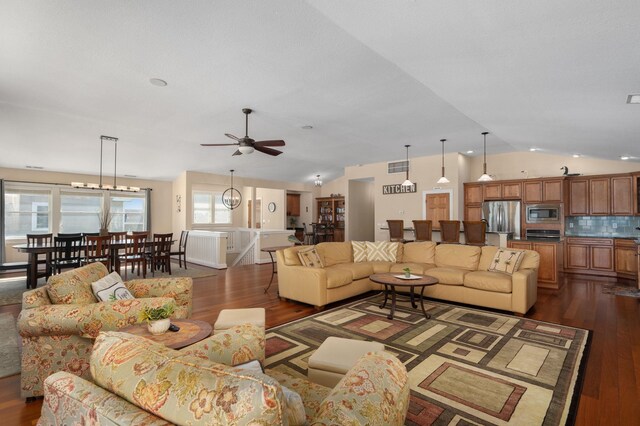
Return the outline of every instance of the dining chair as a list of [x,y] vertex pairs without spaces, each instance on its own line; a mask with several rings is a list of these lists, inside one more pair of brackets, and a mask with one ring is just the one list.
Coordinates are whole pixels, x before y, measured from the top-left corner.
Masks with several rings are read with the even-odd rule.
[[440,228],[440,242],[443,243],[455,244],[459,244],[460,234],[460,220],[439,220]]
[[313,233],[313,244],[317,244],[325,241],[326,233],[326,225],[322,223],[312,223]]
[[123,231],[119,232],[109,232],[109,236],[111,237],[111,241],[116,242],[123,242],[126,240],[127,236],[127,231]]
[[310,225],[311,229],[308,228],[306,223],[302,223],[304,232],[303,238],[303,242],[305,245],[309,245],[313,244],[314,239],[314,235],[313,224]]
[[171,276],[171,265],[170,258],[173,235],[172,233],[160,234],[153,234],[153,245],[151,248],[151,270],[153,275],[157,269],[163,272],[168,272]]
[[413,240],[404,240],[404,220],[387,220],[388,227],[389,231],[389,241],[394,242],[400,242],[404,243],[406,242],[410,242]]
[[335,225],[333,224],[328,224],[325,226],[324,235],[324,241],[334,241],[334,233]]
[[189,232],[188,230],[182,230],[177,251],[169,252],[173,256],[178,255],[179,267],[182,268],[182,262],[184,262],[184,268],[187,269],[186,255],[187,243]]
[[138,270],[137,275],[139,276],[142,269],[143,278],[146,278],[147,262],[146,244],[147,240],[147,234],[145,234],[131,235],[126,241],[124,249],[124,253],[116,257],[116,268],[119,274],[120,272],[123,261],[125,265],[125,276],[126,274],[126,267],[129,262],[131,265],[131,272],[134,273],[136,265],[138,266]]
[[412,220],[413,224],[414,230],[415,241],[432,241],[432,220]]
[[[32,246],[43,246],[52,244],[53,236],[52,232],[45,234],[26,234],[27,245]],[[40,258],[40,254],[36,255],[38,265],[45,265],[44,271],[38,270],[36,275],[36,279],[43,277],[47,279],[51,276],[52,272],[51,259],[52,261],[52,255],[50,252],[45,254],[44,258]]]
[[482,246],[486,245],[486,229],[487,225],[486,221],[480,220],[482,221],[463,221],[464,228],[465,242],[466,245]]
[[109,271],[113,270],[111,251],[111,236],[108,235],[104,236],[85,236],[85,256],[82,260],[83,265],[84,264],[99,262],[103,263]]
[[60,236],[60,234],[54,237],[54,254],[53,259],[51,262],[53,271],[56,273],[60,273],[63,269],[73,268],[77,268],[81,266],[82,252],[84,237],[80,234],[76,234],[76,236]]

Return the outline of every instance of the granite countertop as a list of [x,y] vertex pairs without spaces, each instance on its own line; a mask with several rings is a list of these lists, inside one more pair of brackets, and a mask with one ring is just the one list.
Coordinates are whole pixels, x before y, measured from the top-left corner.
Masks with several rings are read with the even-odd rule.
[[513,241],[535,242],[537,242],[559,243],[564,241],[564,237],[554,238],[528,238],[523,236],[521,237],[517,237],[511,238],[508,240]]
[[592,234],[566,234],[565,232],[565,237],[588,238],[596,238],[619,239],[631,239],[633,240],[640,239],[640,236],[636,235],[614,235]]

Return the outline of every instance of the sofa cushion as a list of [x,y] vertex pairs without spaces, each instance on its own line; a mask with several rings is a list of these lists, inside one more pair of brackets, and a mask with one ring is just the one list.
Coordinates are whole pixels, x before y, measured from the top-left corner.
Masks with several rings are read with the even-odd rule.
[[374,273],[373,271],[373,267],[370,263],[366,263],[362,263],[343,264],[335,265],[331,268],[342,269],[350,271],[353,280],[359,280],[357,279],[367,278]]
[[525,250],[524,256],[519,267],[519,270],[526,269],[538,269],[540,261],[540,254],[533,250]]
[[512,281],[511,276],[503,273],[484,271],[473,271],[466,274],[464,280],[464,286],[477,289],[502,293],[512,293]]
[[95,383],[111,392],[116,394],[143,409],[176,424],[236,424],[240,418],[244,424],[281,424],[285,422],[286,405],[280,385],[273,379],[263,374],[241,372],[237,369],[177,351],[140,337],[118,332],[108,332],[99,334],[94,345],[90,361],[90,369]]
[[500,248],[496,253],[492,262],[487,270],[493,272],[498,272],[510,275],[517,271],[524,256],[524,251],[520,250],[504,248]]
[[347,268],[341,268],[338,264],[331,267],[325,268],[326,273],[327,289],[340,287],[349,284],[353,281],[353,275],[351,270]]
[[465,275],[470,272],[465,270],[460,269],[440,267],[436,267],[428,270],[427,275],[435,277],[439,280],[439,284],[454,285],[463,285]]
[[372,242],[366,241],[367,249],[367,257],[368,261],[381,261],[396,262],[398,258],[398,249],[401,243],[394,242],[380,241],[376,242]]
[[477,270],[482,271],[487,271],[493,261],[495,254],[500,247],[486,245],[481,247],[481,254]]
[[308,250],[311,246],[292,246],[294,247],[287,248],[283,250],[284,263],[288,266],[298,266],[302,265],[302,264],[298,255],[298,252],[302,250]]
[[368,261],[370,262],[366,262],[373,268],[373,273],[386,273],[390,271],[390,267],[395,264],[391,262],[377,261]]
[[391,265],[389,272],[395,274],[404,273],[404,268],[409,268],[412,274],[423,274],[425,270],[424,264],[416,263],[396,263]]
[[325,266],[315,247],[313,247],[305,250],[301,250],[297,253],[301,263],[303,266],[317,268],[322,268]]
[[91,283],[99,280],[108,274],[107,268],[101,262],[97,262],[56,275],[51,276],[48,281],[47,291],[50,299],[53,304],[88,304],[97,302],[91,287]]
[[325,266],[330,266],[338,264],[353,262],[352,251],[352,246],[350,242],[327,242],[323,243],[319,243],[316,247],[318,252],[322,259]]
[[435,253],[435,263],[437,267],[454,268],[458,268],[466,270],[477,270],[479,260],[481,251],[480,247],[455,244],[441,244],[436,246]]
[[407,263],[420,263],[435,264],[435,252],[436,242],[426,241],[424,242],[417,242],[405,243],[402,258],[402,262]]
[[366,242],[351,241],[352,247],[353,257],[354,263],[367,262],[367,257]]

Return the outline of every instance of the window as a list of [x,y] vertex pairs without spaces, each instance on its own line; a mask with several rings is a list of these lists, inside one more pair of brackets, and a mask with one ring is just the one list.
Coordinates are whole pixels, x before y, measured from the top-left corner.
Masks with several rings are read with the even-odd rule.
[[5,232],[7,238],[23,238],[29,233],[46,233],[50,231],[51,217],[50,207],[51,203],[51,193],[47,190],[23,189],[18,187],[14,188],[7,186],[5,193]]
[[60,227],[59,232],[63,233],[94,232],[98,232],[100,228],[100,214],[102,210],[102,192],[86,191],[82,192],[78,192],[61,192],[60,197],[61,206],[60,211]]
[[201,191],[193,191],[193,224],[231,224],[232,222],[231,210],[224,206],[222,202],[222,193],[207,192]]
[[146,198],[144,194],[139,195],[137,194],[112,194],[110,198],[110,204],[111,222],[108,230],[115,232],[128,231],[142,231],[146,229]]

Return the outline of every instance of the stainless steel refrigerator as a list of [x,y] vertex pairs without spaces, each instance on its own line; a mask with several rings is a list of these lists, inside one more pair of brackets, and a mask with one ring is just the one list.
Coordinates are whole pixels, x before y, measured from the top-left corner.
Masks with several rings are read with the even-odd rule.
[[520,237],[520,224],[521,212],[520,201],[489,201],[482,204],[482,218],[487,221],[487,232],[502,232],[513,233],[513,237]]

